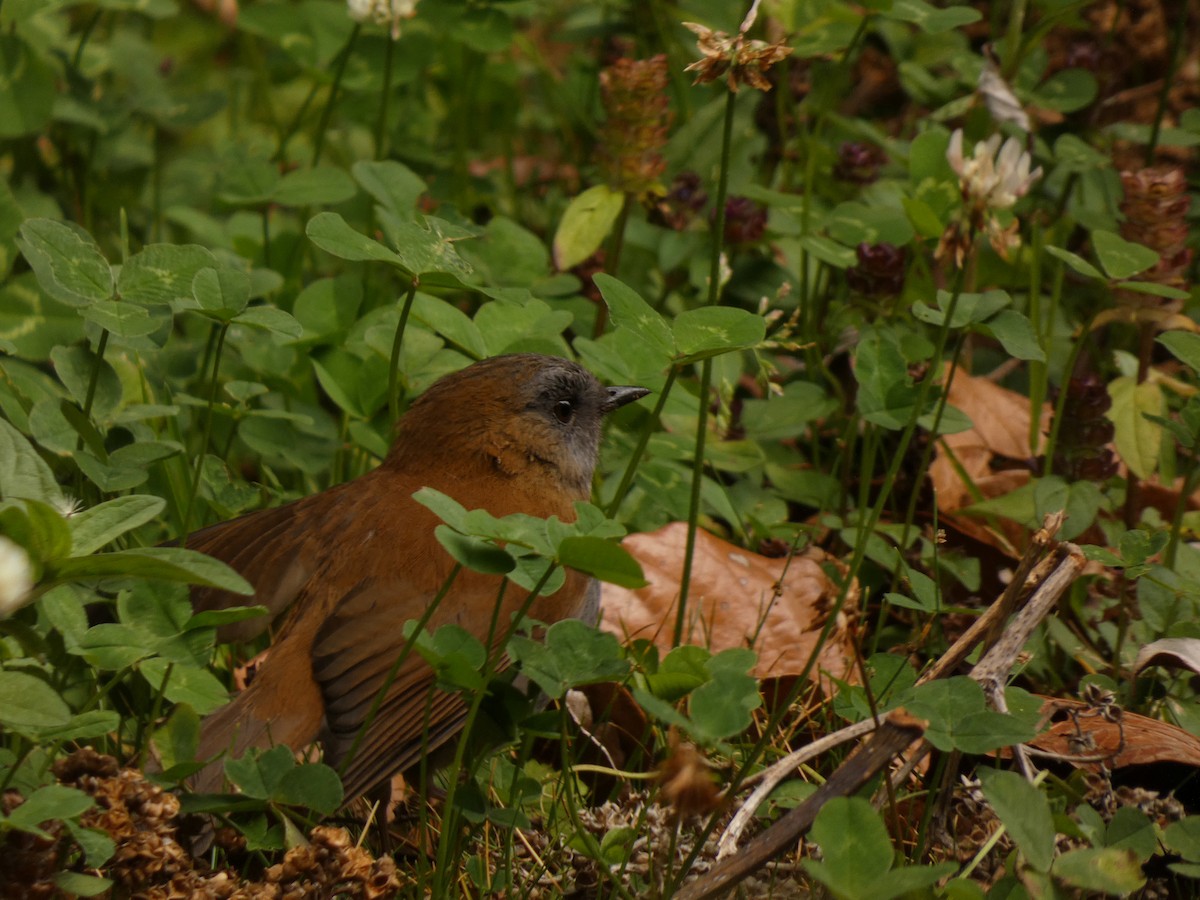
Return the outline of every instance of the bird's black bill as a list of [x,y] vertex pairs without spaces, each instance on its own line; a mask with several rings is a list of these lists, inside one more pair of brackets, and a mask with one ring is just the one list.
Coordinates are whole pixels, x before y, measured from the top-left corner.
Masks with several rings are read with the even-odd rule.
[[636,386],[616,386],[607,388],[608,398],[602,409],[603,413],[608,413],[629,403],[637,400],[651,393],[648,389]]

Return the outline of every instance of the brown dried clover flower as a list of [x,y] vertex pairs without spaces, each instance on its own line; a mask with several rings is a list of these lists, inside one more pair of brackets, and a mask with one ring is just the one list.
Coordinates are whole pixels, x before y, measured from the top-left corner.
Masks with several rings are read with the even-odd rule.
[[389,857],[373,858],[368,851],[356,846],[345,829],[327,826],[318,826],[312,830],[310,845],[290,849],[281,863],[266,869],[265,880],[268,885],[279,885],[288,897],[325,897],[347,891],[355,896],[369,899],[393,896],[400,886],[394,860]]
[[654,192],[661,192],[659,181],[667,165],[660,152],[666,144],[672,119],[667,92],[669,81],[666,55],[660,54],[649,59],[639,60],[620,58],[600,73],[602,101],[606,114],[603,155],[610,185],[644,200]]
[[[84,747],[55,763],[54,771],[61,783],[77,787],[95,798],[96,805],[81,816],[83,826],[102,829],[115,841],[115,852],[102,871],[124,895],[131,894],[145,900],[183,900],[196,897],[205,900],[294,900],[340,896],[370,900],[394,897],[401,887],[394,860],[388,857],[377,859],[353,843],[345,829],[318,826],[311,834],[311,844],[288,851],[282,863],[268,869],[262,882],[245,881],[230,873],[199,867],[176,836],[179,800],[134,769],[121,769],[113,758]],[[0,873],[5,872],[4,847],[0,843]],[[0,874],[0,888],[6,882]],[[17,896],[37,896],[26,892]]]
[[658,778],[664,800],[680,819],[710,814],[722,804],[723,797],[715,781],[714,774],[707,761],[694,744],[681,739],[677,730],[673,728],[669,734],[669,755],[659,767]]
[[772,86],[765,74],[770,68],[791,54],[793,49],[781,43],[769,43],[759,40],[747,40],[746,35],[753,18],[748,16],[740,31],[732,36],[696,23],[686,22],[682,24],[697,35],[697,45],[704,57],[688,66],[684,70],[698,72],[694,84],[709,84],[727,71],[730,91],[736,93],[742,81],[758,90],[770,91]]
[[[1192,259],[1192,250],[1187,246],[1188,236],[1187,214],[1190,206],[1186,178],[1181,166],[1143,168],[1135,171],[1121,171],[1124,194],[1120,207],[1126,218],[1121,227],[1122,236],[1152,249],[1159,254],[1158,263],[1138,276],[1138,280],[1152,282],[1182,290],[1188,290],[1187,271]],[[1120,303],[1128,307],[1154,306],[1175,311],[1182,307],[1182,301],[1152,296],[1130,291],[1120,291],[1117,296]]]

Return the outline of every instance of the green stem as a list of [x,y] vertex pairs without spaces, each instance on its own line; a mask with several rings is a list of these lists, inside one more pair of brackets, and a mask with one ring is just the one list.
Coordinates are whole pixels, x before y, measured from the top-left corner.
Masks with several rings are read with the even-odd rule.
[[[922,475],[926,473],[937,442],[941,420],[948,402],[948,397],[958,366],[958,361],[965,342],[967,331],[965,327],[959,332],[951,358],[951,362],[939,396],[930,429],[930,438],[923,450],[916,472],[918,473],[909,496],[897,553],[902,555],[906,548],[922,486]],[[948,327],[953,311],[957,305],[965,284],[967,273],[973,266],[967,265],[957,269],[943,326]],[[937,370],[942,364],[940,352],[933,357],[931,372],[936,376]],[[916,410],[919,416],[921,407]]]
[[200,447],[199,447],[184,512],[179,543],[185,545],[190,530],[191,518],[205,459],[211,438],[213,419],[213,409],[215,405],[219,382],[219,369],[225,338],[229,328],[229,322],[223,322],[218,330],[213,358],[210,389]]
[[709,397],[711,386],[712,361],[710,357],[702,362],[699,401],[699,411],[689,504],[687,537],[684,556],[679,597],[673,634],[673,642],[676,646],[681,645],[695,551],[695,540],[701,503],[704,465],[704,455],[706,446]]
[[375,159],[380,160],[385,159],[387,152],[387,124],[391,87],[395,42],[389,35],[386,46],[383,75],[383,84],[378,117],[375,134]]
[[319,83],[314,81],[309,91],[295,115],[286,129],[281,136],[278,147],[272,158],[272,162],[286,162],[286,154],[287,146],[298,130],[320,87]]
[[84,417],[90,419],[98,384],[99,374],[104,358],[109,337],[108,329],[102,329],[98,342],[94,360],[91,370],[83,408]]
[[145,730],[158,720],[161,715],[165,694],[169,681],[173,674],[174,662],[169,662],[165,671],[162,682],[155,691],[151,712],[148,718],[139,718],[137,724],[137,733],[134,745],[138,747],[138,768],[144,768],[149,749],[149,742],[144,740]]
[[1173,514],[1169,542],[1164,552],[1164,566],[1169,570],[1174,570],[1177,551],[1181,536],[1183,516],[1187,510],[1192,493],[1195,489],[1200,473],[1200,457],[1193,452],[1190,457],[1182,488],[1178,496]]
[[1053,474],[1053,463],[1055,451],[1068,397],[1070,381],[1090,330],[1091,316],[1081,324],[1078,338],[1073,343],[1062,376],[1062,381],[1053,413],[1050,432],[1045,445],[1045,464],[1043,470],[1044,475]]
[[1174,77],[1182,55],[1182,44],[1185,33],[1190,33],[1189,28],[1181,21],[1175,28],[1174,43],[1170,53],[1168,68],[1163,81],[1155,116],[1151,128],[1151,132],[1147,144],[1145,158],[1145,165],[1150,167],[1153,163],[1161,130],[1162,120],[1165,114],[1169,99],[1169,92],[1174,83]]
[[[619,268],[630,211],[634,200],[630,193],[626,192],[623,197],[622,205],[612,231],[604,263],[604,270],[614,278],[619,278]],[[608,307],[603,303],[599,303],[593,331],[593,338],[597,339],[603,334],[607,324]]]
[[161,129],[154,127],[152,138],[153,145],[152,196],[153,217],[151,227],[152,240],[159,242],[163,241],[163,141]]
[[1005,55],[1002,71],[1002,77],[1006,80],[1010,80],[1016,72],[1020,59],[1020,46],[1027,5],[1027,0],[1012,0],[1005,38]]
[[391,421],[394,426],[399,419],[399,403],[398,378],[399,362],[403,339],[410,312],[420,280],[415,275],[412,279],[402,307],[391,350],[388,380],[388,399]]
[[79,40],[77,46],[70,63],[72,69],[77,73],[79,73],[85,48],[93,32],[101,17],[103,10],[99,8],[87,22],[81,31]]
[[655,408],[640,431],[637,444],[631,454],[620,482],[605,512],[606,516],[613,517],[631,485],[641,458],[644,454],[646,447],[665,406],[669,394],[680,369],[676,366],[672,366],[662,389],[658,396]]
[[[689,508],[687,534],[674,634],[675,644],[680,642],[685,618],[695,551],[696,534],[700,509],[706,440],[709,397],[712,373],[711,357],[702,361],[698,419]],[[713,232],[708,291],[706,305],[713,306],[719,302],[721,261],[725,219],[725,211],[731,150],[736,94],[730,89],[726,95],[718,185],[715,201],[716,215]]]
[[319,164],[323,151],[325,139],[333,110],[348,60],[361,32],[361,23],[356,23],[345,45],[336,60],[333,82],[319,121],[317,133],[315,137],[313,155],[311,164],[314,168]]
[[261,216],[262,249],[263,263],[264,267],[269,269],[271,267],[270,248],[270,205],[268,204],[263,206]]

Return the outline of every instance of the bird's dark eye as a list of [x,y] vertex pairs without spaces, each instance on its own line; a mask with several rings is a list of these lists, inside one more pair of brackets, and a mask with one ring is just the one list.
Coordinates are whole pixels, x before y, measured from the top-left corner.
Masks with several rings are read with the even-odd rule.
[[558,400],[553,407],[553,413],[555,417],[560,423],[565,424],[569,423],[573,418],[575,410],[573,404],[568,400]]

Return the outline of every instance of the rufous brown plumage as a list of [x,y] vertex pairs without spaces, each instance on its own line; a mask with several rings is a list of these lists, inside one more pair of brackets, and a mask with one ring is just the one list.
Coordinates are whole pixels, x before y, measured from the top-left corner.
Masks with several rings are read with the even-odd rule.
[[[452,570],[453,561],[433,536],[438,517],[411,498],[422,487],[434,487],[468,508],[483,508],[497,517],[517,513],[571,520],[575,501],[589,498],[604,414],[649,393],[640,387],[603,387],[586,369],[566,360],[528,353],[489,358],[439,380],[415,401],[399,423],[391,451],[380,467],[354,480],[281,507],[259,511],[194,533],[186,544],[223,561],[241,573],[256,590],[253,600],[210,589],[193,592],[198,611],[254,602],[266,606],[271,615],[225,628],[222,639],[245,639],[275,623],[271,651],[248,688],[203,722],[198,759],[216,759],[192,780],[195,790],[212,791],[223,783],[219,755],[282,744],[299,749],[320,740],[327,763],[344,766],[343,779],[348,800],[407,767],[460,730],[465,712],[459,697],[433,691],[434,673],[418,654],[408,654],[351,759],[345,759],[405,641],[403,624],[420,618]],[[454,622],[483,640],[500,596],[502,624],[527,601],[527,594],[511,585],[501,594],[501,578],[462,570],[429,621],[429,631]],[[534,599],[527,614],[546,623],[580,614],[588,594],[589,579],[570,571],[558,592]]]

